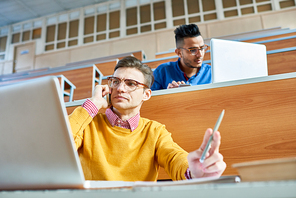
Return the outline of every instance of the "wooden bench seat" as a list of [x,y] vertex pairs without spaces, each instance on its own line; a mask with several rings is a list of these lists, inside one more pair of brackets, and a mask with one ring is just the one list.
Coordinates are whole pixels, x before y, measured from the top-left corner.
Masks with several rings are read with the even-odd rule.
[[[218,39],[233,40],[237,40],[239,41],[243,39],[257,38],[261,37],[265,37],[268,35],[282,34],[285,33],[290,30],[289,28],[273,27],[274,28],[270,28],[258,30],[243,32],[234,34],[226,35],[215,37],[213,37]],[[206,44],[210,44],[210,39],[212,38],[205,38],[204,40]]]
[[283,49],[285,48],[296,47],[296,35],[294,36],[284,37],[282,38],[266,40],[258,42],[256,42],[254,43],[261,44],[262,44],[266,46],[266,50],[268,51],[275,50]]
[[26,76],[14,78],[13,79],[5,80],[0,81],[0,86],[7,85],[12,83],[40,77],[47,76],[57,76],[62,75],[72,83],[76,88],[73,97],[72,95],[72,100],[77,100],[90,97],[92,96],[93,84],[96,67],[94,66],[88,66],[84,67],[80,67],[75,69],[67,70],[62,70],[60,71],[56,70],[43,72],[31,74]]
[[284,32],[282,32],[278,34],[273,34],[259,37],[249,38],[241,39],[238,41],[250,42],[250,43],[262,41],[267,40],[282,38],[286,37],[295,36],[296,34],[296,29],[292,29],[294,30],[288,30]]
[[291,47],[293,48],[287,48],[279,50],[269,51],[267,53],[268,74],[271,75],[280,74],[285,73],[296,72],[296,47]]

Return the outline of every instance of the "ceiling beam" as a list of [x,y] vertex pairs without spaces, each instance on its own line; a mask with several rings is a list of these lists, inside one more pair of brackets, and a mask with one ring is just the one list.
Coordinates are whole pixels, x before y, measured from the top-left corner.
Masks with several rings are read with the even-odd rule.
[[30,13],[34,15],[34,17],[40,17],[40,15],[36,14],[36,12],[29,7],[23,2],[20,0],[13,0],[24,8],[28,10]]
[[3,16],[0,12],[0,17],[7,21],[7,23],[10,23],[15,22],[11,20],[4,15]]
[[58,0],[52,0],[64,11],[68,10],[70,8],[65,8],[62,3]]

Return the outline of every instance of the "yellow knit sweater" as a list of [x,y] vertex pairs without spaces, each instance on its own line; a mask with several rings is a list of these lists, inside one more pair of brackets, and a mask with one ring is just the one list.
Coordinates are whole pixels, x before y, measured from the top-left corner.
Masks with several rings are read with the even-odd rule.
[[184,173],[188,167],[187,156],[189,154],[172,141],[171,134],[165,128],[165,126],[155,121],[152,121],[144,118],[140,118],[138,127],[133,131],[116,126],[112,127],[109,122],[105,114],[99,113],[93,119],[84,108],[78,106],[69,117],[73,135],[86,180],[92,180],[149,181],[153,181],[157,180],[159,166],[163,167],[173,180],[178,180],[185,179]]

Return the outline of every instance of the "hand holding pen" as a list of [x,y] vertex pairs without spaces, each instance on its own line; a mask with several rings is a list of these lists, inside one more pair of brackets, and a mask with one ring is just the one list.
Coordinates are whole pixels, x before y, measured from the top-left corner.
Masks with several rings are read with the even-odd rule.
[[203,141],[199,149],[190,153],[189,153],[187,158],[188,160],[190,173],[192,178],[202,177],[217,176],[221,176],[224,171],[226,167],[226,163],[223,160],[223,156],[219,153],[219,149],[221,141],[221,137],[219,131],[217,131],[220,124],[224,115],[224,110],[223,110],[218,119],[213,131],[212,129],[207,129],[206,133],[205,133]]

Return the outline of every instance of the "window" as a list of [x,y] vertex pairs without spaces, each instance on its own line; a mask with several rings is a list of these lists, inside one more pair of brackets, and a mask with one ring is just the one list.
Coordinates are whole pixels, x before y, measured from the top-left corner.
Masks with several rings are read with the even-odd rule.
[[137,7],[133,7],[135,8],[130,8],[126,10],[126,26],[138,25],[137,24]]
[[[47,19],[46,35],[46,39],[45,51],[48,51],[57,49],[61,49],[73,46],[78,45],[78,40],[79,20],[77,19],[79,16],[79,11],[75,11],[67,14],[63,14],[58,16],[52,17]],[[41,30],[36,29],[35,36],[37,37],[41,34]]]
[[138,34],[139,33],[148,32],[159,29],[166,28],[165,1],[145,0],[129,0],[131,1],[126,1],[126,35]]
[[106,14],[101,14],[97,15],[97,32],[106,31],[107,23],[106,25],[107,19],[107,14],[105,13]]
[[7,36],[3,36],[5,37],[0,37],[0,52],[5,52],[6,50],[6,48]]
[[92,6],[92,7],[85,10],[84,15],[85,15],[84,22],[83,42],[84,44],[102,40],[105,40],[111,38],[119,37],[120,35],[120,1],[112,3],[100,5],[96,8]]
[[184,1],[182,0],[172,0],[172,9],[173,17],[181,16],[185,15],[184,5]]
[[[216,7],[215,0],[171,0],[172,8],[173,26],[177,26],[190,23],[195,23],[218,19]],[[229,0],[232,1],[237,1],[235,0]]]
[[94,33],[94,16],[90,16],[92,17],[88,17],[84,19],[84,35],[90,34]]
[[36,28],[38,29],[33,29],[32,34],[32,39],[36,39],[41,38],[41,28]]
[[156,30],[166,28],[167,24],[166,26],[166,17],[165,6],[165,2],[163,1],[159,2],[157,2],[153,3],[153,8],[154,24],[154,29]]
[[[41,29],[42,24],[42,20],[38,20],[40,21],[34,21],[26,22],[22,24],[13,25],[12,28],[12,32],[10,44],[16,44],[30,41],[34,39],[36,39],[41,38],[41,34],[42,28]],[[3,35],[0,31],[0,36]],[[6,30],[6,34],[8,33]],[[3,30],[2,28],[1,31]]]
[[6,45],[7,41],[7,36],[2,36],[4,37],[0,37],[0,60],[4,60],[5,58]]
[[113,11],[115,12],[111,12],[109,15],[109,22],[110,26],[109,28],[110,30],[119,28],[120,26],[120,11]]
[[188,14],[192,14],[200,12],[199,4],[198,0],[187,0],[187,2]]
[[281,1],[280,4],[280,8],[284,8],[296,6],[295,3],[295,1],[293,0],[284,0],[286,1]]
[[47,26],[46,37],[46,42],[53,42],[55,39],[55,33],[56,25],[50,25],[52,26]]
[[31,31],[29,30],[22,33],[22,40],[23,42],[26,41],[30,40],[30,37]]
[[12,35],[12,43],[11,41],[12,44],[20,42],[20,33],[16,33]]
[[225,18],[230,17],[240,16],[249,14],[253,14],[266,11],[272,10],[271,0],[226,0],[222,0],[222,8],[224,11],[224,16]]
[[70,21],[69,24],[69,32],[68,39],[69,37],[68,45],[69,47],[72,46],[78,45],[78,34],[79,24],[79,20],[72,20],[74,21]]

